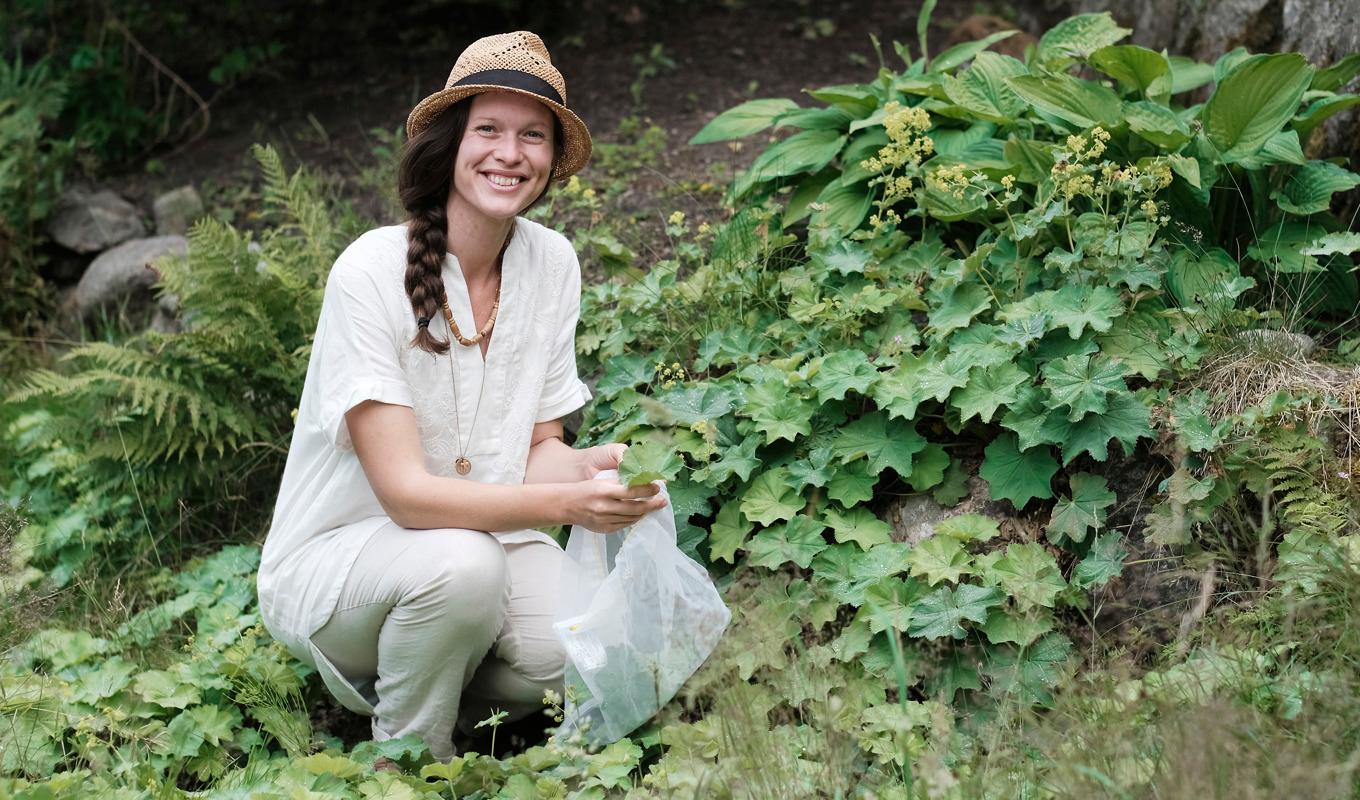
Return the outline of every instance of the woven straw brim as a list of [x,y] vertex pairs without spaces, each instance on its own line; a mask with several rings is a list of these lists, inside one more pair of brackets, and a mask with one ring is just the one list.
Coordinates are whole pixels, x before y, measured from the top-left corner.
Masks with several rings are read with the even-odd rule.
[[552,110],[560,122],[563,132],[563,145],[562,154],[552,173],[551,180],[564,180],[582,169],[589,160],[592,150],[591,136],[584,122],[568,108],[533,92],[497,85],[468,84],[444,89],[430,95],[417,104],[408,117],[406,128],[408,140],[425,127],[440,113],[456,102],[472,95],[491,91],[512,92],[537,100]]

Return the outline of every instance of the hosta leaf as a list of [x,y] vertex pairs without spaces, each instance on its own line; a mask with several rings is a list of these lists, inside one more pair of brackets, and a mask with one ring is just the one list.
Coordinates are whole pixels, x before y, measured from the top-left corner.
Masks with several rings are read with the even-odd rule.
[[1171,94],[1178,94],[1198,88],[1214,80],[1214,70],[1212,65],[1202,63],[1190,58],[1182,56],[1170,56],[1168,60],[1171,68],[1172,83]]
[[1033,447],[1023,452],[1019,450],[1017,436],[1006,432],[997,437],[985,450],[985,456],[979,475],[988,482],[990,496],[996,500],[1007,499],[1019,510],[1033,498],[1047,498],[1052,496],[1050,485],[1051,479],[1058,469],[1058,464],[1046,447]]
[[1054,557],[1039,543],[1009,543],[1004,557],[997,560],[989,576],[1015,602],[1017,610],[1024,612],[1036,607],[1051,608],[1055,605],[1057,595],[1067,586],[1060,573]]
[[805,130],[766,148],[750,167],[749,178],[757,181],[793,175],[804,172],[815,172],[825,166],[840,152],[847,138],[836,129]]
[[629,446],[618,468],[619,480],[627,486],[639,486],[658,480],[670,481],[676,478],[683,467],[683,462],[671,447],[652,441],[646,441]]
[[1068,419],[1075,421],[1090,413],[1103,413],[1107,410],[1108,400],[1116,391],[1125,391],[1126,387],[1123,377],[1124,370],[1121,365],[1102,355],[1089,356],[1077,355],[1050,362],[1043,367],[1044,387],[1048,392],[1054,406],[1068,405]]
[[842,544],[832,545],[813,559],[812,568],[814,574],[823,587],[836,599],[843,603],[858,606],[862,604],[867,587],[879,580],[904,573],[909,567],[907,559],[912,547],[907,543],[894,543],[875,545],[866,552],[852,544]]
[[1324,271],[1325,267],[1313,256],[1307,254],[1307,249],[1325,232],[1320,227],[1302,222],[1282,221],[1260,232],[1256,240],[1247,249],[1247,254],[1274,271],[1287,274]]
[[1112,531],[1099,535],[1093,542],[1091,548],[1085,557],[1079,562],[1073,575],[1074,583],[1084,588],[1088,588],[1102,585],[1122,572],[1124,559],[1129,555],[1123,544],[1123,535]]
[[871,499],[873,495],[873,489],[878,480],[877,475],[869,475],[867,462],[855,461],[838,468],[827,485],[827,497],[847,507],[853,506]]
[[1345,86],[1360,73],[1360,53],[1350,53],[1327,67],[1318,69],[1310,83],[1310,89],[1317,91],[1332,92],[1338,91]]
[[1081,542],[1085,540],[1088,530],[1099,530],[1105,523],[1108,511],[1116,502],[1116,495],[1109,490],[1104,478],[1081,471],[1070,478],[1072,496],[1068,498],[1059,498],[1053,510],[1046,532],[1050,541],[1057,542],[1062,535],[1074,542]]
[[887,578],[868,586],[865,591],[862,611],[873,634],[890,629],[906,632],[913,618],[913,607],[929,591],[924,585],[912,579]]
[[821,360],[817,370],[810,380],[811,385],[816,389],[818,403],[842,399],[852,390],[862,395],[867,394],[870,387],[878,378],[879,372],[869,361],[863,350],[857,349],[839,350]]
[[1100,49],[1117,43],[1132,32],[1116,24],[1109,12],[1076,15],[1057,23],[1042,36],[1037,47],[1036,60],[1047,65],[1061,65],[1072,59],[1083,59]]
[[1168,108],[1150,100],[1125,103],[1124,110],[1130,129],[1141,137],[1165,150],[1176,150],[1192,138],[1191,130],[1180,117]]
[[1176,300],[1183,305],[1203,303],[1214,297],[1225,281],[1240,276],[1240,266],[1224,249],[1213,247],[1198,253],[1188,249],[1177,252],[1165,277],[1166,286]]
[[899,476],[910,477],[913,455],[926,447],[926,440],[918,435],[913,426],[900,420],[891,419],[882,411],[869,413],[842,428],[840,434],[831,444],[833,454],[845,464],[863,458],[868,458],[868,473],[878,476],[884,468],[891,467]]
[[1017,34],[1018,30],[1003,30],[991,34],[979,40],[961,43],[951,47],[931,60],[929,72],[938,74],[947,72],[975,58],[993,44]]
[[805,515],[796,515],[790,521],[766,529],[757,534],[746,545],[749,563],[775,569],[785,563],[792,562],[803,568],[809,567],[814,557],[829,546],[821,534],[825,529],[825,524]]
[[1027,74],[1023,63],[1011,57],[991,52],[982,52],[977,54],[971,67],[957,76],[944,75],[943,80],[944,88],[952,102],[970,111],[979,118],[1000,124],[1011,123],[1025,111],[1025,103],[1004,80],[1009,77]]
[[859,506],[846,510],[832,506],[825,511],[824,520],[833,530],[836,541],[841,543],[852,542],[867,550],[876,545],[891,542],[892,526],[878,518],[866,508]]
[[1217,86],[1201,112],[1205,135],[1217,150],[1217,157],[1226,163],[1233,163],[1255,153],[1293,117],[1314,73],[1303,56],[1296,53],[1281,53],[1250,58],[1231,70]]
[[1055,622],[1052,612],[1042,609],[1033,610],[1027,613],[1021,613],[1008,610],[1004,608],[993,608],[981,630],[992,644],[1012,643],[1023,646],[1029,645],[1043,635],[1053,630]]
[[764,525],[770,525],[777,521],[790,518],[806,505],[804,499],[790,487],[789,475],[786,469],[782,467],[766,471],[757,476],[743,494],[740,503],[740,511],[749,519]]
[[1059,633],[1050,633],[1028,647],[1001,647],[994,650],[986,672],[991,676],[993,693],[1003,696],[1016,694],[1025,702],[1043,706],[1051,705],[1053,698],[1050,690],[1060,679],[1071,651],[1071,641]]
[[1302,140],[1306,140],[1315,128],[1334,115],[1354,106],[1360,103],[1360,95],[1348,94],[1338,94],[1320,98],[1312,102],[1292,120],[1292,126]]
[[1074,423],[1061,414],[1050,414],[1041,433],[1052,441],[1061,442],[1064,466],[1085,451],[1098,461],[1105,461],[1108,456],[1108,444],[1111,439],[1118,439],[1125,454],[1131,454],[1139,438],[1151,438],[1150,411],[1131,392],[1118,392],[1110,398],[1106,412],[1101,414],[1089,414]]
[[986,621],[989,609],[1002,603],[1005,598],[1000,590],[962,583],[957,588],[942,586],[915,604],[908,630],[908,635],[932,639],[947,637],[962,639],[968,634],[962,623],[966,621],[981,623]]
[[959,410],[961,422],[966,422],[974,416],[978,416],[984,424],[990,422],[998,407],[1011,404],[1017,401],[1019,388],[1030,380],[1030,376],[1012,363],[1008,362],[988,369],[975,369],[970,372],[968,385],[953,394],[950,403]]
[[1147,97],[1152,97],[1169,94],[1171,87],[1171,68],[1167,58],[1160,53],[1137,45],[1112,45],[1095,50],[1088,59],[1091,64],[1120,83]]
[[783,98],[764,98],[745,102],[720,114],[704,126],[690,139],[689,144],[693,145],[724,141],[748,136],[769,128],[779,115],[799,108],[794,101]]
[[919,543],[911,552],[909,558],[912,576],[924,578],[927,583],[932,586],[943,581],[957,582],[960,577],[968,573],[971,566],[971,557],[960,539],[947,536],[934,535]]
[[1123,105],[1114,91],[1098,83],[1075,78],[1066,74],[1059,73],[1044,76],[1024,75],[1006,78],[1006,82],[1025,100],[1040,110],[1057,117],[1077,129],[1090,128],[1099,125],[1111,128],[1118,126]]
[[735,551],[742,546],[754,526],[742,517],[738,501],[730,501],[722,506],[711,528],[709,536],[710,558],[714,561],[723,561],[734,563]]
[[1304,248],[1303,253],[1310,256],[1324,256],[1340,254],[1349,254],[1360,250],[1360,232],[1352,231],[1341,231],[1321,235],[1308,246]]
[[1070,339],[1079,339],[1084,330],[1088,327],[1097,332],[1105,332],[1111,329],[1113,321],[1123,313],[1123,305],[1118,292],[1107,286],[1092,286],[1069,284],[1058,290],[1053,299],[1051,313],[1054,326],[1067,327]]
[[1281,209],[1294,214],[1305,215],[1329,211],[1333,194],[1350,190],[1360,184],[1360,175],[1327,161],[1310,161],[1297,169],[1287,180],[1284,186],[1270,195]]

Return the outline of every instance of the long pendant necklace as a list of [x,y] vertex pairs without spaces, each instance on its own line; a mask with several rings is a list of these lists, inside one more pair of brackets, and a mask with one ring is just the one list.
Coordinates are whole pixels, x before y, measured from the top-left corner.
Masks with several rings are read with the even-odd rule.
[[[463,337],[453,316],[446,293],[442,303],[442,308],[452,336],[460,345],[467,347],[478,346],[491,332],[495,324],[500,303],[501,277],[498,277],[492,309],[487,321],[473,338]],[[449,351],[451,379],[455,403],[455,435],[459,454],[454,462],[455,471],[462,476],[469,475],[473,464],[467,457],[461,434],[460,416],[461,406],[458,391],[462,371],[457,366],[456,350],[451,347]],[[487,364],[483,357],[483,367],[467,447],[471,447],[484,389]],[[503,273],[503,258],[514,231],[513,224],[498,255],[496,264],[499,272]]]

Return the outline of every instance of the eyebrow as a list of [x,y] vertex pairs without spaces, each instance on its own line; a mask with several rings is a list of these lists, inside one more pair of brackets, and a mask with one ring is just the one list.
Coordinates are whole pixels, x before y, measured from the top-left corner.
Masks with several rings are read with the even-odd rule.
[[[492,122],[502,124],[503,122],[500,118],[493,116],[484,114],[473,117],[469,120],[470,123],[485,122]],[[552,123],[549,122],[534,121],[526,124],[524,127],[532,127],[536,126],[547,127]]]

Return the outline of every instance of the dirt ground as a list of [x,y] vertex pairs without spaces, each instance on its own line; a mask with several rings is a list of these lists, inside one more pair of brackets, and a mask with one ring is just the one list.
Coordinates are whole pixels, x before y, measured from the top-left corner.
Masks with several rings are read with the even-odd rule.
[[[734,168],[753,155],[750,148],[736,155],[724,145],[689,146],[686,141],[717,113],[754,97],[786,97],[805,101],[804,89],[873,79],[878,63],[871,37],[877,36],[889,66],[901,67],[891,43],[908,42],[915,52],[918,2],[895,3],[752,0],[704,0],[666,5],[601,0],[594,2],[549,5],[520,15],[489,10],[474,20],[449,8],[422,23],[441,27],[445,34],[419,46],[395,37],[376,37],[360,55],[344,47],[311,49],[305,64],[306,76],[278,74],[237,87],[211,103],[211,128],[191,145],[155,157],[159,167],[152,175],[139,169],[103,179],[138,204],[148,208],[155,194],[184,184],[219,186],[249,180],[254,173],[248,149],[255,142],[273,142],[289,161],[341,172],[354,171],[378,142],[371,130],[396,131],[418,99],[442,87],[459,51],[478,36],[516,28],[540,29],[569,86],[568,104],[588,123],[597,142],[613,140],[620,120],[633,114],[667,132],[668,146],[656,171],[639,177],[638,192],[645,194],[658,183],[705,180],[727,171],[709,165],[730,162]],[[932,50],[942,48],[963,19],[975,17],[965,28],[978,26],[974,5],[943,3],[936,11],[930,33]],[[631,90],[653,52],[672,62],[643,81],[638,105]],[[1005,21],[993,16],[988,23],[998,27]]]

